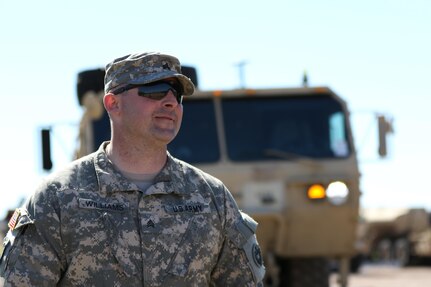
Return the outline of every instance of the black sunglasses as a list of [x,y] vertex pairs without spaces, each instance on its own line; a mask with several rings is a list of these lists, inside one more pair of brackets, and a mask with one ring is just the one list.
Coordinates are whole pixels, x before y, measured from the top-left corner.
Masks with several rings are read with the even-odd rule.
[[116,95],[122,93],[126,91],[134,88],[138,88],[138,96],[145,97],[154,100],[161,100],[167,95],[169,91],[172,91],[178,103],[181,104],[183,99],[181,91],[182,91],[180,84],[173,82],[174,83],[162,82],[155,82],[150,84],[142,85],[127,85],[112,91],[113,94]]

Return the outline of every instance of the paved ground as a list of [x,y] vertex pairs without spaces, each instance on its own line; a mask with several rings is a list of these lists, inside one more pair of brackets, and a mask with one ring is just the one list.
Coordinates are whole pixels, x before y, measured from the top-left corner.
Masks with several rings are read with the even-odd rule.
[[[431,286],[431,266],[424,266],[401,268],[395,265],[385,264],[387,265],[364,265],[359,274],[352,274],[349,279],[349,287],[424,287]],[[331,278],[331,287],[337,287],[335,274]]]

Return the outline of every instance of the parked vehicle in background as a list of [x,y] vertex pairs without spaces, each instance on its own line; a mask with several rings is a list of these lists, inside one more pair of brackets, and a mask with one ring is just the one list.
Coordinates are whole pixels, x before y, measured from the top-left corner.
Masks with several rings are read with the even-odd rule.
[[422,208],[412,208],[410,209],[383,209],[367,210],[363,212],[364,222],[364,230],[362,234],[362,241],[366,247],[365,253],[370,260],[377,261],[392,262],[400,264],[402,266],[406,266],[418,263],[422,261],[431,259],[431,213]]

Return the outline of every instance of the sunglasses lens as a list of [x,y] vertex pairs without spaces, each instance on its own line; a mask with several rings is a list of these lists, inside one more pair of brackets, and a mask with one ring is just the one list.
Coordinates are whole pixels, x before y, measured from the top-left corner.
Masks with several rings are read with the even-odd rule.
[[163,99],[166,95],[168,91],[164,92],[148,93],[139,93],[139,96],[145,97],[154,100],[159,100]]
[[178,87],[176,86],[171,85],[168,83],[162,82],[164,83],[158,83],[141,86],[138,87],[138,95],[144,97],[155,100],[160,100],[164,98],[170,90],[171,91],[172,91],[177,100],[178,103],[182,103],[182,97],[178,91]]

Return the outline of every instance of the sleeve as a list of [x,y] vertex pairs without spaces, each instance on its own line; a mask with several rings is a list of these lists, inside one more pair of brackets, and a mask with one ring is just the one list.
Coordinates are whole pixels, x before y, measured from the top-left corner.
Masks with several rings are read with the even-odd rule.
[[52,206],[48,205],[40,205],[32,198],[26,206],[16,210],[9,223],[9,231],[4,241],[4,248],[0,262],[0,282],[7,286],[55,286],[60,279],[62,271],[65,269],[65,264],[60,255],[60,241],[59,220],[57,214],[52,211]]
[[239,211],[234,200],[228,191],[228,200],[226,206],[226,219],[225,240],[219,258],[217,265],[212,274],[212,286],[263,286],[263,278],[265,274],[265,269],[260,249],[256,236],[257,222],[245,213]]

